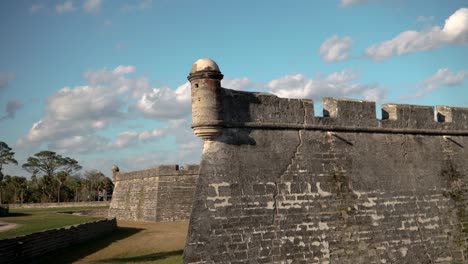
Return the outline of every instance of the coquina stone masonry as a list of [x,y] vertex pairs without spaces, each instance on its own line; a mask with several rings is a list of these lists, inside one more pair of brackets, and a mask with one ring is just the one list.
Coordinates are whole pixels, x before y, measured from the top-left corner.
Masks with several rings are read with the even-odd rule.
[[468,108],[387,104],[382,105],[382,120],[377,120],[375,102],[329,98],[323,98],[323,117],[315,117],[312,100],[279,98],[271,94],[236,91],[220,87],[220,81],[223,77],[216,63],[208,59],[199,59],[192,67],[189,77],[192,87],[193,132],[205,140],[199,176],[184,254],[184,263],[443,263],[468,263],[468,207]]
[[167,221],[184,220],[189,219],[192,206],[193,197],[198,177],[199,165],[186,165],[182,168],[177,165],[163,165],[149,169],[123,173],[119,172],[117,168],[113,168],[114,175],[113,179],[114,183],[114,190],[112,199],[109,210],[109,217],[115,217],[119,220],[148,221],[156,222],[159,221]]
[[117,229],[117,223],[115,218],[110,219],[103,219],[91,222],[55,229],[47,230],[17,237],[0,240],[0,263],[37,263],[37,259],[38,257],[57,250],[95,239],[101,236],[108,235]]

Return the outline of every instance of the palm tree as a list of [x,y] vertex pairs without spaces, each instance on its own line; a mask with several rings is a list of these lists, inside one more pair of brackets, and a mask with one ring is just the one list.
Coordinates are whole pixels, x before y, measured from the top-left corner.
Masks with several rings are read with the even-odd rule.
[[80,197],[82,186],[82,179],[78,176],[80,175],[73,175],[69,177],[68,176],[66,184],[73,192],[74,193],[73,196],[74,201],[76,202],[80,201],[81,197]]
[[11,177],[11,184],[14,190],[13,202],[16,203],[18,202],[18,194],[20,191],[20,203],[23,203],[23,195],[26,184],[27,181],[25,177],[16,176],[12,176],[14,177]]
[[67,178],[67,173],[63,171],[59,172],[58,172],[56,176],[57,176],[58,184],[57,197],[57,201],[59,204],[60,200],[60,195],[61,187],[66,180]]

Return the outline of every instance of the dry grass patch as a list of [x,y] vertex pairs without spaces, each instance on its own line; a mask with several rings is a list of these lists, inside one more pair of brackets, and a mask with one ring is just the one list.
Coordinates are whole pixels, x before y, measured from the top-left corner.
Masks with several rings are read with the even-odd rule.
[[157,223],[122,221],[118,221],[118,230],[112,234],[80,245],[61,250],[52,255],[42,258],[40,262],[45,263],[154,263],[163,264],[182,263],[182,254],[188,227],[188,221]]

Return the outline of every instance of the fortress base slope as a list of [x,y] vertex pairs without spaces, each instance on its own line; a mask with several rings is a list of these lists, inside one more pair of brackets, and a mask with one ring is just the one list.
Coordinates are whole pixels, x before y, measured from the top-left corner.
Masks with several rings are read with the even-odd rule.
[[[198,115],[193,115],[193,127],[196,133],[202,130],[205,142],[184,255],[184,263],[468,263],[468,257],[468,199],[468,108],[437,107],[438,121],[434,121],[434,107],[388,104],[382,107],[383,121],[375,118],[375,102],[323,98],[324,117],[313,117],[313,103],[308,100],[278,98],[273,95],[232,91],[219,86],[221,75],[217,66],[201,68],[195,64],[189,77],[192,83],[192,107]],[[200,89],[208,90],[213,96],[211,104],[198,95]],[[213,112],[206,115],[200,109]]]

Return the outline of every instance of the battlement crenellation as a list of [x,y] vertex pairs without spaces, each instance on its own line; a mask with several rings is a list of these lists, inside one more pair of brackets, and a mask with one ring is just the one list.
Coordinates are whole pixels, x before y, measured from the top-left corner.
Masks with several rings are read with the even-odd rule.
[[309,99],[299,99],[281,98],[273,94],[239,91],[221,87],[219,81],[223,77],[218,66],[214,61],[207,59],[200,59],[192,65],[192,69],[188,78],[192,85],[192,127],[196,135],[205,140],[215,140],[223,128],[288,129],[297,129],[335,131],[346,131],[378,133],[404,133],[409,134],[464,135],[468,134],[468,108],[444,106],[428,106],[388,103],[381,105],[381,120],[376,117],[376,102],[371,101],[326,97],[322,99],[323,116],[314,116],[314,102]]
[[323,116],[314,116],[314,104],[312,100],[306,99],[297,99],[281,98],[271,94],[246,92],[220,88],[221,105],[219,111],[221,118],[215,121],[206,120],[191,124],[194,128],[200,126],[206,127],[243,128],[273,128],[319,130],[342,130],[378,132],[424,134],[468,134],[468,108],[444,106],[428,106],[390,103],[381,105],[382,119],[377,118],[376,111],[376,103],[372,101],[325,97],[322,101],[323,111]]

